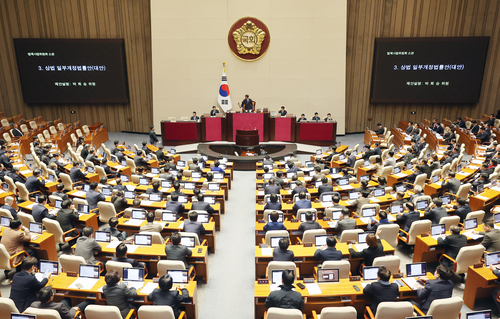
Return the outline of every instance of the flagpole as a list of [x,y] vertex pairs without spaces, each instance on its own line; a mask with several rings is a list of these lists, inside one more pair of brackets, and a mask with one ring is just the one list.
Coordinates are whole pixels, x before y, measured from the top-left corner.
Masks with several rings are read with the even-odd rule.
[[225,72],[225,62],[223,62],[223,72]]

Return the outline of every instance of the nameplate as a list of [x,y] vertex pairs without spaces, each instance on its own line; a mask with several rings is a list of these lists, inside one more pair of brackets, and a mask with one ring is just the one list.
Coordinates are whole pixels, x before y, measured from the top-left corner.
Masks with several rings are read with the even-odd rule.
[[393,276],[393,278],[403,278],[404,276],[404,274],[402,273],[394,273]]
[[266,223],[265,220],[261,219],[257,221],[259,222],[257,223],[265,224]]
[[360,281],[361,279],[361,277],[359,276],[349,276],[349,280],[352,281]]
[[259,247],[262,248],[268,248],[268,245],[266,244],[259,244]]
[[305,283],[313,283],[315,282],[314,279],[315,278],[304,278],[303,281]]
[[312,243],[303,243],[303,247],[312,247]]
[[318,199],[314,200],[314,203],[320,203],[320,201],[321,200]]
[[352,240],[348,240],[347,243],[348,244],[356,244],[356,241]]
[[474,266],[474,268],[481,268],[485,265],[482,263],[476,263],[472,266]]
[[67,271],[66,273],[67,277],[77,277],[77,273],[72,271]]
[[154,277],[153,279],[153,283],[158,283],[159,281],[159,277]]
[[133,244],[133,241],[131,240],[124,240],[123,243],[126,244],[131,244],[129,245]]
[[287,201],[287,204],[293,204],[293,201]]
[[292,218],[291,223],[298,223],[298,219],[293,219]]
[[123,218],[128,219],[132,218],[131,217],[130,215],[123,215]]
[[421,237],[428,237],[429,235],[429,233],[423,233],[422,232]]
[[324,221],[329,221],[332,219],[328,217],[324,217],[323,220]]
[[269,280],[267,279],[258,279],[258,284],[269,284]]
[[155,217],[154,220],[157,221],[161,221],[161,220],[159,217]]

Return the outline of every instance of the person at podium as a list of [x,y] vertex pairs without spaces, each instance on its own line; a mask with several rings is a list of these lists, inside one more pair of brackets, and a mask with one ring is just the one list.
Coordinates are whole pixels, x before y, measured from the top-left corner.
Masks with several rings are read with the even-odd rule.
[[196,112],[193,112],[193,114],[191,118],[189,119],[191,120],[198,121],[199,119],[199,117],[198,117]]
[[287,111],[286,111],[284,106],[282,106],[280,111],[279,112],[279,113],[281,117],[285,117],[287,113]]
[[305,114],[301,114],[301,117],[299,118],[297,122],[301,123],[299,122],[303,121],[307,121],[307,117],[306,119]]
[[326,118],[324,118],[325,123],[326,122],[333,121],[333,119],[331,115],[331,113],[328,113]]
[[253,101],[250,99],[248,93],[246,96],[245,94],[245,98],[242,102],[240,108],[242,108],[244,112],[249,112],[249,113],[253,111]]
[[311,119],[314,121],[320,121],[321,119],[318,114],[318,112],[315,112],[314,117]]
[[219,112],[216,108],[216,106],[213,106],[211,111],[210,114],[211,117],[215,117]]

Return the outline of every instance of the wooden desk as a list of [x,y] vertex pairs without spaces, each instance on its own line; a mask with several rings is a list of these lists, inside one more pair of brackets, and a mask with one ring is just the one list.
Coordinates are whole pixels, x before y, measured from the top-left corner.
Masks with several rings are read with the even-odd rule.
[[[48,260],[54,261],[58,261],[58,257],[54,235],[45,231],[43,234],[37,234],[38,237],[34,239],[32,238],[30,242],[25,244],[25,245],[37,250],[38,258]],[[4,227],[1,227],[0,236],[1,237],[3,233]]]
[[[96,304],[100,304],[107,305],[106,300],[103,293],[99,289],[105,285],[105,281],[103,276],[100,277],[98,282],[90,290],[73,289],[68,287],[78,278],[74,277],[68,277],[65,273],[61,273],[57,276],[52,276],[48,283],[55,289],[55,299],[61,299],[67,297],[74,299],[85,299],[94,300]],[[190,281],[186,286],[186,288],[189,292],[189,296],[191,297],[191,301],[187,303],[181,304],[186,307],[186,313],[188,318],[198,319],[197,290],[197,285],[196,281]],[[139,289],[138,293],[138,297],[133,303],[146,304],[153,304],[147,298],[148,295],[143,293]],[[152,280],[145,280],[145,283],[152,282]],[[175,284],[173,285],[176,287],[179,285]]]
[[3,189],[1,189],[0,192],[0,204],[1,206],[5,205],[5,198],[9,196],[10,196],[14,198],[14,205],[11,207],[17,208],[17,206],[15,196],[14,194],[8,191],[3,191]]
[[482,193],[478,195],[473,195],[469,197],[469,204],[473,212],[474,211],[479,210],[483,210],[484,208],[489,207],[495,205],[498,199],[500,199],[500,189],[497,187],[492,187],[494,188],[487,189]]
[[467,280],[463,296],[464,304],[472,310],[474,310],[475,302],[478,299],[486,297],[492,299],[491,290],[495,287],[499,287],[499,283],[497,283],[498,277],[493,274],[493,271],[486,267],[477,268],[473,268],[473,266],[469,266],[467,273]]
[[381,140],[374,131],[369,130],[365,130],[364,140],[364,144],[366,145],[370,145],[370,146],[376,142],[378,142]]

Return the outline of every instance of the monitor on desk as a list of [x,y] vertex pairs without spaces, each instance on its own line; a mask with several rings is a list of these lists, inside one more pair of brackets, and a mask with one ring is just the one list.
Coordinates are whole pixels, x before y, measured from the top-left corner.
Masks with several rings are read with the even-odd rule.
[[331,168],[330,169],[330,174],[338,174],[339,172],[339,168],[337,167],[333,167]]
[[353,150],[352,153],[352,155],[357,156],[358,152],[355,150]]
[[318,247],[319,247],[327,245],[326,240],[327,242],[327,238],[331,235],[316,235],[315,238],[315,246]]
[[369,160],[365,160],[364,163],[364,167],[370,167],[371,165],[370,161]]
[[189,278],[188,274],[188,270],[169,269],[168,271],[167,269],[167,274],[172,278],[172,282],[175,284],[188,284]]
[[179,195],[178,198],[178,202],[181,203],[187,203],[188,201],[188,197],[185,195]]
[[339,220],[341,215],[342,215],[342,210],[335,210],[337,211],[332,211],[332,220]]
[[147,161],[149,161],[153,159],[152,154],[147,154],[146,159],[147,157]]
[[417,201],[416,205],[416,209],[419,210],[425,210],[428,206],[429,205],[428,200],[419,200],[421,201]]
[[446,231],[445,224],[438,224],[434,225],[431,225],[431,236],[438,236],[444,234],[445,234]]
[[195,188],[195,183],[189,182],[185,182],[184,185],[184,189],[189,190],[194,190]]
[[152,167],[151,169],[151,173],[156,175],[160,173],[160,169],[155,167]]
[[466,319],[490,319],[492,318],[492,314],[491,310],[482,310],[480,311],[476,311],[467,313],[466,315]]
[[163,221],[172,222],[176,222],[177,218],[177,217],[176,213],[172,212],[163,212],[162,215],[162,219]]
[[344,154],[340,154],[339,156],[339,160],[341,161],[345,159],[345,155]]
[[10,223],[12,219],[6,216],[0,216],[0,225],[4,227],[10,227]]
[[406,190],[406,188],[404,184],[399,184],[395,186],[396,192],[405,192]]
[[500,251],[496,251],[498,252],[493,252],[485,254],[485,263],[488,268],[491,265],[496,265],[500,263]]
[[375,232],[365,232],[361,233],[358,233],[358,244],[364,244],[366,243],[366,239],[367,237],[370,233],[372,234]]
[[375,189],[373,193],[374,197],[378,197],[385,196],[385,188],[377,188],[379,189]]
[[196,179],[198,179],[202,177],[202,173],[201,172],[197,172],[193,171],[191,173],[191,178]]
[[322,181],[316,181],[315,184],[315,188],[318,188],[323,184]]
[[112,194],[112,189],[109,187],[104,187],[100,190],[102,190],[102,194],[105,196],[111,196]]
[[122,160],[121,163],[122,166],[127,166],[127,164],[126,160]]
[[484,184],[479,184],[477,187],[477,193],[483,193],[484,191]]
[[132,209],[131,218],[134,219],[144,220],[146,216],[146,211],[145,211],[141,209]]
[[8,183],[2,183],[2,188],[6,193],[8,191],[9,187]]
[[409,277],[414,277],[425,276],[426,274],[426,264],[425,262],[422,262],[418,263],[414,263],[406,264],[406,276]]
[[376,214],[376,208],[363,208],[362,211],[362,217],[374,217]]
[[322,194],[322,198],[321,196],[322,202],[332,202],[333,198],[332,200],[332,194]]
[[176,154],[176,150],[173,148],[171,148],[169,152],[170,154],[175,155]]
[[172,182],[170,181],[162,180],[161,182],[161,186],[162,188],[166,188],[167,189],[172,187]]
[[93,265],[81,264],[79,268],[79,276],[85,278],[90,278],[99,279],[100,269],[99,265]]
[[279,241],[283,238],[288,238],[290,237],[276,236],[272,236],[270,239],[271,248],[279,248]]
[[130,268],[126,267],[128,268],[123,268],[123,281],[131,281],[140,282],[144,281],[144,268],[140,267],[134,268]]
[[314,168],[314,162],[312,161],[305,161],[304,166],[304,167],[313,168]]
[[120,174],[120,179],[121,179],[123,183],[125,183],[129,182],[130,178],[130,177],[131,176],[122,174],[121,176]]
[[318,268],[317,275],[317,279],[318,283],[323,282],[339,282],[339,268],[330,269],[326,269]]
[[211,191],[220,191],[220,184],[218,183],[208,183],[208,190]]
[[462,169],[462,165],[457,165],[456,172],[460,172]]
[[179,160],[178,162],[177,160],[176,166],[180,168],[184,168],[186,164],[185,161]]
[[96,242],[108,242],[108,244],[111,240],[111,232],[107,231],[95,231],[94,233],[94,237]]
[[189,248],[194,248],[195,246],[196,241],[194,236],[182,236],[181,239],[181,244]]
[[83,184],[82,189],[83,191],[88,192],[90,190],[90,186],[87,184]]
[[130,191],[124,191],[124,197],[127,199],[134,199],[135,197],[135,196],[134,192]]
[[493,214],[494,218],[494,223],[497,224],[495,223],[500,223],[500,213],[497,213]]
[[433,319],[433,317],[431,314],[430,316],[424,315],[426,316],[421,316],[407,317],[404,319]]
[[473,229],[477,228],[477,218],[469,218],[464,220],[464,229],[467,230]]
[[177,176],[179,172],[177,169],[172,169],[171,168],[170,173],[172,176]]
[[150,234],[135,234],[134,237],[134,243],[135,245],[150,246],[152,245],[152,235]]
[[321,155],[323,152],[323,150],[321,149],[317,149],[316,152],[317,155]]
[[403,213],[404,209],[403,205],[402,204],[400,205],[393,205],[389,208],[391,208],[391,214]]
[[402,173],[401,172],[401,167],[399,166],[395,166],[393,169],[393,173],[396,174]]
[[89,205],[83,204],[78,204],[78,211],[79,213],[88,214],[90,210],[89,207]]
[[342,178],[338,180],[338,185],[340,186],[344,186],[349,185],[349,179],[347,178]]
[[207,214],[198,214],[197,217],[197,222],[205,223],[209,223],[209,215]]
[[448,196],[445,196],[441,197],[443,204],[444,205],[449,205],[451,202],[451,198]]
[[291,179],[296,175],[298,175],[294,172],[288,172],[286,176],[287,176],[287,179]]
[[273,164],[264,164],[263,167],[264,170],[266,167],[270,170],[273,170]]
[[30,222],[29,227],[29,231],[33,233],[40,234],[44,233],[43,232],[43,227],[42,223]]
[[10,315],[10,319],[36,319],[37,317],[38,316],[30,314],[16,313],[11,313]]
[[365,181],[365,180],[368,181],[370,180],[370,176],[368,175],[364,175],[360,177],[360,182]]
[[358,199],[360,195],[359,192],[355,191],[351,192],[349,194],[349,199],[352,200]]
[[157,193],[153,193],[149,194],[149,200],[152,201],[157,202],[161,201],[162,195]]
[[433,175],[431,179],[432,183],[437,183],[439,180],[439,175]]
[[[283,270],[272,270],[272,284],[281,285],[282,285],[282,274]],[[294,273],[295,272],[291,271],[293,274],[294,276]]]
[[364,267],[363,270],[363,281],[373,281],[378,279],[378,275],[379,267],[377,266],[373,267]]
[[271,178],[275,175],[272,173],[264,173],[263,175],[263,179],[266,180],[272,179]]
[[93,172],[94,174],[94,167],[90,166],[87,166],[87,172],[92,174]]
[[213,178],[216,180],[223,180],[224,178],[224,173],[220,172],[214,172],[213,174]]
[[142,177],[140,178],[139,179],[139,185],[141,185],[145,186],[149,184],[149,182],[148,178],[144,178]]
[[58,275],[59,264],[58,261],[52,261],[44,260],[40,260],[40,264],[39,271],[40,273],[44,273],[48,270],[52,275]]
[[48,181],[50,182],[54,182],[56,178],[55,179],[55,175],[51,174],[49,174],[48,177]]
[[54,207],[58,209],[61,209],[62,207],[62,200],[55,200],[55,202]]
[[[300,216],[300,222],[306,222],[306,212],[301,212],[299,218]],[[313,219],[311,220],[315,221],[316,220],[316,216],[315,214],[311,215],[313,216]]]
[[[284,219],[284,213],[278,213],[279,216],[278,221],[278,222],[282,223]],[[271,217],[271,213],[269,213],[268,216],[268,222],[272,222]]]
[[412,169],[413,165],[410,161],[407,165],[407,169],[410,170]]
[[204,196],[204,201],[205,203],[209,203],[211,205],[215,205],[216,201],[216,198],[213,196],[206,196],[205,198]]

